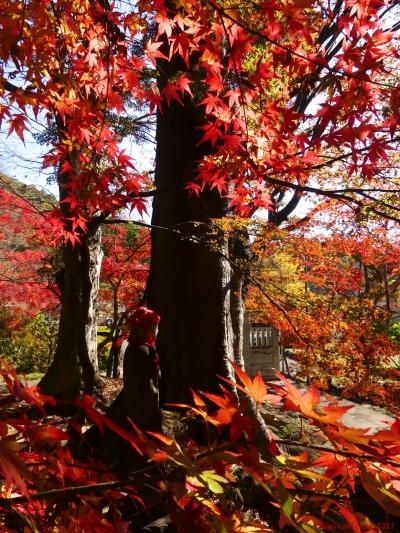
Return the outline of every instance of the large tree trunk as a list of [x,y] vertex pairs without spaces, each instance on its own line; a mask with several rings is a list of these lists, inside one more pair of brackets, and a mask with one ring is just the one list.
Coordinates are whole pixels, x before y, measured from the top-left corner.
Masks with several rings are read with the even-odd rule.
[[[191,389],[219,393],[219,376],[235,379],[228,358],[244,367],[243,354],[244,274],[240,268],[246,255],[246,239],[229,239],[221,233],[217,247],[211,245],[211,225],[213,220],[224,218],[229,212],[229,200],[220,196],[216,190],[205,190],[198,196],[189,194],[185,186],[195,179],[199,161],[212,152],[209,143],[200,143],[201,133],[200,127],[204,122],[203,108],[188,98],[183,98],[183,105],[173,101],[157,114],[155,186],[157,190],[153,203],[151,264],[146,293],[147,305],[161,316],[157,345],[161,368],[160,403],[170,409],[169,403],[192,403]],[[137,401],[129,404],[129,411],[122,400],[126,392],[134,390],[137,378],[141,373],[139,365],[124,374],[124,389],[106,413],[114,422],[125,425],[128,417],[140,420],[143,415],[143,405]],[[95,427],[86,434],[87,445],[97,448],[97,454],[107,463],[126,459],[125,444],[110,433],[105,439]],[[249,414],[260,423],[254,438],[264,458],[270,458],[268,445],[269,439],[265,423],[254,401],[247,397]],[[158,83],[161,92],[167,81],[188,68],[176,55],[171,61],[159,60],[158,65]],[[193,438],[203,438],[202,429],[194,424],[189,430]]]
[[[218,250],[207,244],[211,220],[224,218],[229,212],[228,200],[220,196],[216,190],[205,190],[199,196],[189,195],[185,186],[195,178],[199,162],[212,150],[208,143],[199,143],[203,131],[198,128],[205,122],[201,107],[186,97],[182,106],[174,101],[157,114],[155,186],[159,192],[154,198],[152,221],[152,249],[147,294],[148,305],[161,316],[157,345],[161,366],[160,404],[192,402],[191,389],[218,392],[219,376],[234,378],[228,357],[244,368],[243,353],[243,330],[245,279],[242,260],[246,257],[246,239],[234,238],[230,240],[221,235]],[[168,81],[186,68],[181,59],[175,57],[169,62],[160,59],[158,80],[160,91]],[[264,457],[268,457],[268,436],[265,424],[254,402],[249,399],[248,413],[259,422],[259,430],[255,438]]]
[[[191,389],[218,392],[218,375],[233,379],[233,373],[227,357],[242,365],[243,321],[243,276],[241,270],[235,267],[235,260],[243,258],[244,248],[241,242],[221,236],[217,248],[209,243],[212,220],[225,218],[229,211],[229,200],[220,196],[216,190],[205,190],[198,196],[189,194],[185,186],[195,179],[198,163],[212,150],[208,143],[199,144],[202,134],[199,128],[204,122],[202,107],[185,97],[182,105],[174,101],[157,114],[155,185],[158,191],[153,201],[151,262],[147,290],[147,305],[161,316],[157,345],[161,368],[160,404],[192,402]],[[174,57],[171,61],[159,60],[158,65],[158,81],[160,90],[180,72],[188,69],[180,58]],[[109,415],[115,422],[127,417],[121,402],[116,401],[110,408]],[[124,391],[134,385],[134,375],[124,375]],[[104,442],[102,451],[115,453],[116,447]],[[254,404],[249,409],[259,420],[262,430],[264,426]]]
[[[161,397],[163,402],[180,402],[191,399],[190,388],[215,391],[218,380],[217,375],[232,376],[226,356],[240,361],[241,355],[243,305],[239,280],[229,261],[230,249],[228,242],[221,239],[219,252],[212,250],[207,244],[207,236],[211,219],[220,219],[228,213],[228,203],[215,191],[206,190],[198,196],[189,194],[184,185],[195,178],[198,161],[204,157],[209,145],[198,145],[201,135],[198,128],[203,118],[199,108],[187,99],[184,106],[174,102],[159,113],[157,123],[156,186],[161,192],[154,198],[152,224],[169,229],[152,229],[152,250],[148,290],[148,305],[162,316],[157,344],[161,362],[162,382]],[[173,69],[173,63],[163,63],[161,73]],[[196,239],[184,238],[183,234],[193,235]]]
[[[230,240],[221,237],[218,251],[207,245],[210,220],[223,218],[228,212],[228,202],[215,191],[206,190],[198,196],[189,196],[184,186],[195,177],[198,161],[203,158],[208,147],[199,143],[199,126],[202,122],[202,116],[192,102],[186,101],[184,106],[173,103],[157,115],[156,187],[161,191],[153,201],[152,232],[152,252],[147,290],[149,307],[161,315],[157,345],[161,366],[161,379],[160,396],[161,404],[192,403],[191,389],[218,392],[219,376],[235,379],[227,357],[244,368],[243,353],[243,330],[245,279],[242,260],[246,258],[246,239],[234,238]],[[255,439],[264,458],[269,457],[267,428],[255,403],[249,399],[248,414],[258,420],[259,428]],[[182,234],[193,235],[194,239],[184,238]],[[163,65],[160,72],[167,72],[167,65]]]

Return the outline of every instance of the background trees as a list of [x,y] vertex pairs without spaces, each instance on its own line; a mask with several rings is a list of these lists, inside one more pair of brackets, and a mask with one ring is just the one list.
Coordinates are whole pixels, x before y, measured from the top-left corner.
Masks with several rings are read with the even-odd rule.
[[38,233],[43,224],[42,209],[51,207],[52,197],[45,194],[40,194],[37,189],[23,185],[5,175],[0,175],[0,224],[1,228],[0,249],[0,309],[1,325],[0,329],[1,355],[10,361],[18,371],[46,370],[54,352],[54,339],[59,300],[56,287],[48,275],[49,257],[52,252],[52,234]]
[[397,366],[398,345],[390,340],[391,325],[398,318],[398,232],[396,228],[388,229],[387,224],[376,221],[357,223],[350,219],[348,210],[331,206],[330,210],[326,207],[318,223],[315,219],[311,225],[305,223],[285,229],[268,228],[261,224],[260,235],[253,248],[260,262],[251,270],[257,284],[250,289],[248,304],[250,315],[267,320],[281,331],[283,345],[292,349],[305,374],[326,384],[334,383],[346,389],[348,394],[359,394],[379,398],[384,403],[390,400],[382,386],[381,378],[387,368]]
[[[91,390],[96,371],[89,349],[93,328],[98,264],[99,227],[127,204],[141,211],[144,197],[154,195],[152,257],[147,301],[166,318],[160,332],[160,354],[170,377],[180,374],[179,383],[166,383],[166,397],[184,395],[190,384],[214,384],[214,371],[227,373],[223,357],[228,354],[240,361],[243,273],[237,265],[246,254],[244,239],[228,239],[222,231],[216,243],[209,240],[208,231],[213,218],[220,218],[233,211],[248,217],[258,208],[269,208],[275,225],[284,222],[303,194],[315,193],[348,204],[359,217],[368,213],[397,221],[396,177],[393,172],[397,142],[397,81],[398,53],[394,32],[398,30],[389,15],[397,12],[395,3],[346,4],[339,0],[332,6],[312,3],[245,4],[233,6],[218,2],[140,2],[119,11],[105,2],[77,4],[66,0],[56,5],[28,2],[21,24],[19,3],[8,0],[2,19],[2,118],[21,138],[34,114],[51,122],[57,134],[43,163],[56,167],[60,189],[59,232],[64,240],[64,282],[59,342],[54,365],[41,386],[49,392],[68,361],[71,379],[58,394],[72,397],[81,385],[80,368],[87,391]],[[119,147],[121,119],[127,98],[158,113],[155,191],[143,190],[149,183]],[[178,290],[186,278],[187,290]],[[190,354],[199,345],[199,355]],[[199,338],[207,345],[200,349]],[[193,361],[200,364],[195,373]],[[186,196],[187,187],[194,195]]]
[[[92,3],[66,2],[51,4],[28,2],[21,15],[21,6],[18,2],[10,1],[5,3],[2,13],[1,74],[2,100],[1,119],[7,119],[10,132],[15,131],[22,139],[29,122],[37,118],[46,120],[53,129],[53,135],[48,136],[51,149],[44,159],[44,166],[55,168],[59,190],[60,207],[53,214],[52,222],[59,221],[59,235],[63,241],[63,284],[61,314],[57,347],[54,361],[41,384],[43,390],[65,397],[72,397],[77,394],[82,381],[87,392],[92,390],[97,371],[97,345],[96,324],[98,283],[101,256],[99,228],[102,220],[126,204],[141,208],[142,202],[135,195],[145,180],[134,168],[133,164],[118,145],[120,130],[115,134],[118,124],[114,118],[124,110],[124,95],[133,93],[138,102],[143,98],[146,90],[140,86],[139,72],[145,64],[139,57],[132,61],[130,51],[123,38],[117,12],[112,10],[107,2]],[[64,371],[69,378],[64,380],[58,378]],[[136,32],[132,25],[132,38]]]
[[107,377],[120,377],[121,367],[120,353],[123,340],[127,338],[128,332],[124,329],[125,322],[130,313],[137,307],[144,298],[150,258],[150,234],[148,229],[123,224],[108,227],[103,235],[102,246],[104,257],[102,264],[100,292],[99,297],[99,308],[103,318],[102,323],[107,323],[107,328],[102,333],[102,337],[99,347],[100,352],[106,346],[109,350],[107,368]]

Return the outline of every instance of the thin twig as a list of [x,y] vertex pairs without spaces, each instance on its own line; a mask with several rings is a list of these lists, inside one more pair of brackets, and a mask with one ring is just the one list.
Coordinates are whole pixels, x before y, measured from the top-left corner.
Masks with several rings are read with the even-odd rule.
[[[400,462],[395,461],[387,457],[382,457],[369,454],[360,454],[353,452],[343,450],[339,450],[336,448],[331,448],[324,446],[315,445],[299,443],[299,442],[288,439],[277,439],[273,441],[278,444],[283,445],[298,447],[324,452],[331,453],[335,455],[340,455],[346,457],[353,458],[365,461],[384,464],[389,464],[396,467],[400,467]],[[371,435],[371,439],[374,437]]]

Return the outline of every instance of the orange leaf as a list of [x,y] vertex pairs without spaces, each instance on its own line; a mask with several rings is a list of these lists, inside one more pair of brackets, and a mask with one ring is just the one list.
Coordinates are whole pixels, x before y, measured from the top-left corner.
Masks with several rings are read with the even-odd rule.
[[260,370],[252,382],[251,389],[250,387],[249,391],[251,395],[257,403],[262,403],[264,402],[266,397],[267,397],[267,388],[263,379],[261,375]]
[[31,479],[31,473],[26,466],[22,459],[16,453],[20,447],[18,443],[14,439],[7,437],[0,439],[0,467],[3,472],[7,487],[10,488],[14,486],[18,487],[24,495],[29,496],[26,484],[23,478]]

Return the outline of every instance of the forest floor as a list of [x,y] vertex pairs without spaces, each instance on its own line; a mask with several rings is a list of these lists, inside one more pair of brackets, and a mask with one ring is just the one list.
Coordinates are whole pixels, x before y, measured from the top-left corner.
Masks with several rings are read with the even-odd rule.
[[[303,446],[312,445],[323,446],[327,445],[327,440],[317,427],[306,421],[299,413],[287,410],[280,404],[267,404],[260,410],[265,421],[271,428],[278,439],[288,441],[288,448],[295,448]],[[341,406],[347,406],[352,407],[344,415],[341,420],[347,427],[365,429],[372,434],[389,426],[396,419],[396,414],[377,406],[371,404],[365,401],[351,401],[329,393],[330,398]],[[97,407],[104,412],[120,392],[123,385],[122,379],[114,379],[102,377],[96,389]],[[27,409],[27,405],[23,402],[15,400],[9,393],[5,384],[0,381],[0,409],[3,415],[16,416],[20,415]],[[163,420],[166,425],[165,430],[169,433],[168,428],[170,424],[174,426],[177,422],[174,415],[172,421],[169,420],[171,411],[163,411]],[[298,388],[306,390],[307,386],[304,381],[293,378],[287,379]],[[285,386],[280,380],[267,382],[271,389],[271,385]],[[327,397],[321,391],[321,406],[328,403]],[[29,387],[36,385],[39,380],[31,380],[24,382]],[[65,420],[60,416],[60,425],[65,425]]]
[[[351,408],[342,418],[342,422],[348,427],[369,429],[371,434],[385,428],[395,420],[396,414],[365,401],[351,401],[330,393],[329,395],[342,406],[350,406]],[[98,407],[102,410],[109,406],[122,389],[123,384],[122,379],[114,379],[103,377],[97,391],[99,396]],[[270,420],[272,416],[280,420],[279,426],[286,421],[288,426],[287,431],[289,435],[293,431],[291,430],[301,424],[301,418],[297,413],[288,411],[283,408],[282,404],[265,406],[262,412]],[[9,405],[13,403],[5,384],[0,381],[0,400],[3,404],[6,399]],[[301,389],[306,389],[307,385],[302,381],[294,378],[289,378],[291,382],[297,387]],[[24,383],[29,387],[36,385],[39,380],[28,380]],[[282,382],[278,380],[268,382],[268,385],[276,384],[282,386]],[[321,405],[327,404],[327,400],[322,393],[322,400]],[[294,433],[299,432],[294,429]]]
[[[344,415],[341,420],[346,427],[369,429],[371,434],[385,428],[395,420],[396,414],[392,413],[387,410],[364,401],[351,401],[331,393],[328,394],[341,406],[348,406],[352,407]],[[284,417],[285,413],[289,415],[290,419],[293,419],[293,414],[284,410],[282,404],[275,406],[266,406],[264,411],[269,412],[275,412],[279,416]],[[291,378],[290,382],[294,384],[297,388],[306,390],[307,386],[304,382]],[[321,405],[325,405],[329,402],[322,391],[321,396],[322,400]],[[271,385],[274,384],[284,386],[280,380],[275,380],[267,383]]]

